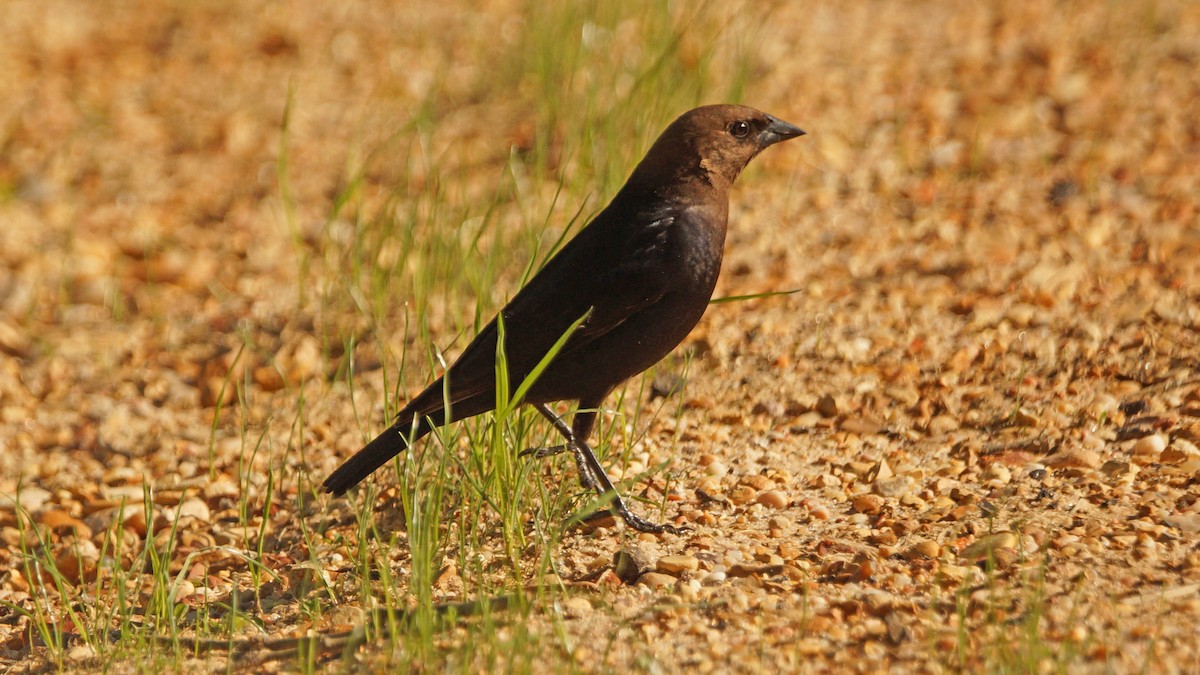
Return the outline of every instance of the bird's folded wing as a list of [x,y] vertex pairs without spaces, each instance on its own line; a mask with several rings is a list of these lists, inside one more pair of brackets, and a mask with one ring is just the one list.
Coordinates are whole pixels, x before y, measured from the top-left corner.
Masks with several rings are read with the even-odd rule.
[[[614,329],[631,316],[658,301],[670,287],[664,259],[666,243],[675,215],[663,215],[656,219],[631,229],[633,234],[612,243],[618,251],[596,246],[595,232],[584,231],[555,256],[518,292],[501,312],[505,329],[505,354],[513,376],[525,377],[574,322],[590,312],[587,320],[577,328],[558,356],[564,356]],[[494,370],[498,333],[497,320],[493,319],[469,344],[448,372],[452,403],[481,394],[494,387]],[[570,270],[576,274],[556,273],[560,269]]]

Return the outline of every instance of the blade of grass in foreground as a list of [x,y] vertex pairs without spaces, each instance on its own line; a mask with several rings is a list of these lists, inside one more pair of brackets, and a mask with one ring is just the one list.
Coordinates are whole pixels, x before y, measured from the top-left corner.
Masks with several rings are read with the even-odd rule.
[[720,304],[745,301],[775,296],[782,296],[791,295],[800,292],[805,289],[793,289],[785,291],[770,291],[762,293],[722,297],[710,299],[709,304]]
[[507,358],[505,350],[506,332],[502,314],[497,316],[496,391],[496,409],[490,450],[499,480],[496,486],[498,493],[497,501],[501,504],[502,532],[515,573],[519,576],[520,551],[524,544],[524,535],[521,516],[523,512],[525,478],[524,463],[519,461],[515,455],[507,450],[504,435],[504,431],[510,418],[521,404],[528,392],[562,350],[570,338],[590,314],[590,310],[570,325],[511,394]]

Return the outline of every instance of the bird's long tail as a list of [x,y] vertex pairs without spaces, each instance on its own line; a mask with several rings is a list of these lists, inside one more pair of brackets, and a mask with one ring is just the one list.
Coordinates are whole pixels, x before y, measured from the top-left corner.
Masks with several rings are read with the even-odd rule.
[[[447,411],[442,402],[443,384],[440,378],[398,412],[393,424],[347,460],[325,479],[323,485],[326,492],[339,496],[359,483],[391,459],[409,448],[409,444],[422,438],[435,428],[447,423]],[[454,402],[451,412],[454,422],[492,410],[496,404],[494,390],[486,389],[474,395]]]
[[342,464],[323,481],[324,490],[338,497],[360,482],[391,459],[409,448],[410,441],[414,442],[429,433],[432,428],[427,417],[418,421],[414,430],[414,413],[406,409],[400,412],[395,423],[380,434]]

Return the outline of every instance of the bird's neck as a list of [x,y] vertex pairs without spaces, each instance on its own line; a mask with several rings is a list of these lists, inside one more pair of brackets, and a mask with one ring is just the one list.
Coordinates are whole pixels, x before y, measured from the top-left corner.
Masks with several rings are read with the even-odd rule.
[[643,167],[639,166],[614,198],[614,203],[635,204],[644,204],[648,202],[673,203],[684,205],[711,202],[727,203],[728,187],[724,180],[715,179],[705,171],[697,171],[692,167],[682,167],[675,171],[642,171]]

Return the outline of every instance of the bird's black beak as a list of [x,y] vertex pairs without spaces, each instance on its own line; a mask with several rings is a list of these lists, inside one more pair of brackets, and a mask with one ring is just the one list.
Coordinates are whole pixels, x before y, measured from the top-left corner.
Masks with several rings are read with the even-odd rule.
[[768,114],[766,116],[768,120],[768,126],[760,133],[759,140],[759,144],[760,148],[764,148],[773,144],[806,134],[805,131],[789,123]]

